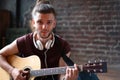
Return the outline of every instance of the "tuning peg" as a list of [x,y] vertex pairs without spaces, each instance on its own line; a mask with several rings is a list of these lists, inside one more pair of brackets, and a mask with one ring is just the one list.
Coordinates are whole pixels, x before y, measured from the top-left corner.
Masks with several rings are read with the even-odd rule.
[[96,66],[96,64],[93,64],[93,66]]
[[89,73],[90,71],[88,68],[87,72]]
[[88,62],[89,63],[91,63],[90,59]]
[[88,67],[91,65],[87,64],[85,65]]
[[100,62],[104,62],[104,60],[100,60]]
[[97,63],[96,59],[94,62]]
[[100,68],[100,72],[103,72],[102,68],[101,70]]
[[102,64],[103,63],[99,63],[100,67]]
[[95,72],[96,72],[96,69],[92,70]]

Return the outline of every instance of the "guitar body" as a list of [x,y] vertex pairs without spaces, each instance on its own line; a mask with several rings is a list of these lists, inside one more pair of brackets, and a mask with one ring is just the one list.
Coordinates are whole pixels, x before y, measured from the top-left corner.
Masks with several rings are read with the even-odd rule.
[[[27,68],[27,69],[34,70],[40,70],[41,66],[41,63],[39,57],[34,55],[29,57],[23,58],[13,55],[13,56],[8,57],[8,59],[7,59],[10,64],[14,67],[18,69],[23,70]],[[10,80],[11,78],[11,76],[4,70],[0,67],[0,75],[3,75],[1,76],[0,76],[0,80]],[[32,80],[36,77],[33,76],[31,76],[29,80]]]

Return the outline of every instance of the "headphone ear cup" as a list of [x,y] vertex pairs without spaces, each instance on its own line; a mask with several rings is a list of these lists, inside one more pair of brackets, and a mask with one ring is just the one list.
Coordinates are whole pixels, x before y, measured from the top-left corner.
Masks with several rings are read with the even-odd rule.
[[38,47],[39,50],[43,50],[43,46],[40,40],[37,40],[36,43]]
[[48,40],[46,44],[45,43],[45,48],[48,49],[50,49],[52,42],[52,40]]

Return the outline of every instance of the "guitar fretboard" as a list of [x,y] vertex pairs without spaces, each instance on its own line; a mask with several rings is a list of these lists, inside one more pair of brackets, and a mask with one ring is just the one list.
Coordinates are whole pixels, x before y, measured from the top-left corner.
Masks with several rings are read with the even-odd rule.
[[61,67],[57,68],[50,68],[38,70],[34,70],[30,72],[31,76],[40,76],[51,75],[60,74],[64,74],[66,71],[66,67]]

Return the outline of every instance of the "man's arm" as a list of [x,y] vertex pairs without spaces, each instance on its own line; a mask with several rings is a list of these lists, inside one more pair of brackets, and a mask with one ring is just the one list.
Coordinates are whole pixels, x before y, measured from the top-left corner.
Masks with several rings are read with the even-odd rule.
[[[0,51],[0,67],[1,67],[9,73],[13,78],[13,80],[26,80],[28,72],[21,70],[19,70],[13,67],[7,62],[6,57],[8,57],[8,56],[17,54],[19,52],[18,49],[17,45],[17,41],[16,40],[14,41],[13,42],[2,49]],[[23,75],[24,73],[24,77]],[[26,75],[25,76],[25,74],[26,74]]]
[[0,50],[0,66],[9,73],[11,74],[11,73],[14,68],[10,65],[9,64],[6,59],[7,56],[13,55],[19,52],[18,51],[16,40],[14,41],[10,44],[6,46]]

